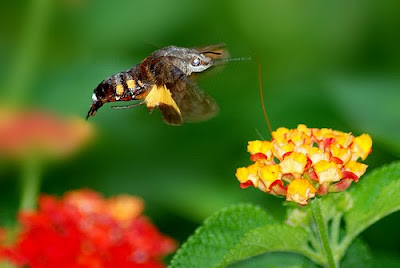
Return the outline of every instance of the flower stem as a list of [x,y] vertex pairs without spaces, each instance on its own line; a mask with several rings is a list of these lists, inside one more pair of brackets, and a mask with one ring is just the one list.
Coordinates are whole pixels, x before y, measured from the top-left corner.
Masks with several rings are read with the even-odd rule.
[[320,240],[321,246],[323,250],[326,260],[328,267],[333,268],[337,267],[337,266],[334,260],[332,251],[330,246],[329,241],[327,230],[325,224],[321,210],[321,203],[320,199],[316,198],[311,202],[312,213],[313,211],[313,217],[317,227],[318,233]]
[[38,194],[40,189],[41,179],[40,175],[41,171],[41,162],[39,158],[35,157],[29,157],[22,162],[21,186],[21,191],[20,210],[32,209],[35,208]]
[[336,213],[333,218],[332,220],[331,233],[331,239],[332,243],[331,243],[333,248],[337,248],[338,244],[339,244],[340,226],[341,221],[342,217],[342,213]]
[[40,56],[40,50],[44,41],[45,34],[48,27],[52,2],[51,0],[37,0],[35,1],[30,1],[30,6],[27,13],[24,17],[26,20],[22,29],[19,45],[16,50],[16,54],[14,59],[9,65],[10,72],[4,81],[5,96],[2,96],[5,104],[10,105],[20,104],[20,102],[27,99],[24,92],[28,89],[35,72],[37,62]]

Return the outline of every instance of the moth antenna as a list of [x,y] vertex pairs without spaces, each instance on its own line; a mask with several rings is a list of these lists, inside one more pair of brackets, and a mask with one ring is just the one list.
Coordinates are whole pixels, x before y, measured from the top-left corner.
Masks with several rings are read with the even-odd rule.
[[207,51],[205,52],[200,52],[203,54],[209,54],[219,55],[223,54],[219,52]]
[[264,102],[263,93],[262,84],[261,67],[260,59],[258,56],[258,68],[259,84],[259,88],[261,103],[263,111],[264,117],[266,121],[269,131],[272,137],[272,129],[270,123],[269,118],[266,111]]

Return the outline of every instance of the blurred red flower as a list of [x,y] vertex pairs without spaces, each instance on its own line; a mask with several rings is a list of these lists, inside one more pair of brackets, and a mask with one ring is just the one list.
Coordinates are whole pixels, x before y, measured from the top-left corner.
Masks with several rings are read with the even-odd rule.
[[40,196],[38,211],[30,212],[22,212],[19,217],[21,228],[17,241],[14,245],[0,247],[0,257],[7,259],[19,265],[34,268],[50,267],[71,268],[98,268],[117,267],[160,268],[165,267],[160,260],[161,257],[174,251],[176,247],[175,241],[161,234],[148,218],[142,215],[143,203],[140,199],[126,195],[117,196],[110,199],[105,199],[98,193],[88,190],[80,190],[66,193],[61,200],[49,195]]
[[0,111],[0,153],[10,157],[21,158],[32,153],[43,154],[53,157],[58,157],[65,156],[78,150],[92,135],[92,129],[90,125],[82,119],[66,120],[44,112],[34,111],[17,112],[4,109]]

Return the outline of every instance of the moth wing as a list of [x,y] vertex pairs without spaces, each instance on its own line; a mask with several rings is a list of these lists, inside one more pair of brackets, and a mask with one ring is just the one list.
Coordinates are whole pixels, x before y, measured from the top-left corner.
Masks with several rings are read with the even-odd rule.
[[198,87],[196,83],[184,75],[182,71],[167,62],[163,62],[158,59],[158,64],[163,65],[162,68],[153,67],[161,70],[156,76],[156,83],[150,90],[145,99],[146,104],[150,112],[156,107],[161,111],[164,120],[167,124],[176,125],[181,125],[185,122],[198,122],[207,120],[216,115],[219,109],[217,104],[210,96],[200,89]]
[[161,104],[158,107],[162,114],[164,122],[170,125],[174,125],[178,126],[183,124],[183,120],[181,115],[178,110],[175,109],[170,106]]
[[172,94],[173,99],[179,108],[181,114],[184,122],[199,122],[207,120],[213,117],[218,113],[219,109],[217,104],[212,97],[199,88],[195,82],[187,79],[177,81],[173,86],[170,86],[170,90]]
[[171,92],[165,85],[159,86],[154,85],[149,92],[145,98],[145,102],[147,107],[151,113],[154,108],[158,108],[161,112],[163,117],[164,122],[171,125],[183,125],[183,120],[181,112],[178,106],[172,96]]

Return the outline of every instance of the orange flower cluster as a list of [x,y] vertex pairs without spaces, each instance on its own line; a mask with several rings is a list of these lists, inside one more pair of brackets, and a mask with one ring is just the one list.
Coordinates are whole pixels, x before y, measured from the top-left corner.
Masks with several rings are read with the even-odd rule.
[[32,154],[45,155],[49,157],[64,157],[75,152],[93,136],[93,131],[90,125],[82,119],[68,120],[63,119],[50,114],[38,111],[17,112],[4,109],[0,111],[0,148],[1,154],[10,157],[20,159]]
[[330,192],[336,192],[345,190],[351,185],[352,181],[357,181],[365,173],[367,165],[356,161],[360,158],[364,161],[371,151],[372,143],[371,137],[366,133],[356,138],[350,134],[330,129],[307,128],[307,126],[301,124],[295,129],[280,128],[273,132],[271,141],[250,141],[247,148],[251,155],[250,159],[255,163],[247,167],[238,168],[236,174],[242,188],[253,186],[267,193],[280,196],[285,196],[287,201],[292,201],[305,206],[316,194],[324,195]]
[[34,212],[23,212],[20,216],[20,221],[22,228],[17,241],[15,245],[0,248],[0,257],[10,260],[19,265],[34,268],[54,267],[67,268],[105,268],[110,267],[161,268],[165,267],[159,259],[175,250],[176,244],[172,239],[162,235],[148,219],[141,215],[143,208],[143,203],[140,199],[126,195],[117,196],[107,200],[101,197],[98,193],[87,190],[68,192],[60,201],[52,196],[41,196],[39,203],[39,210]]

